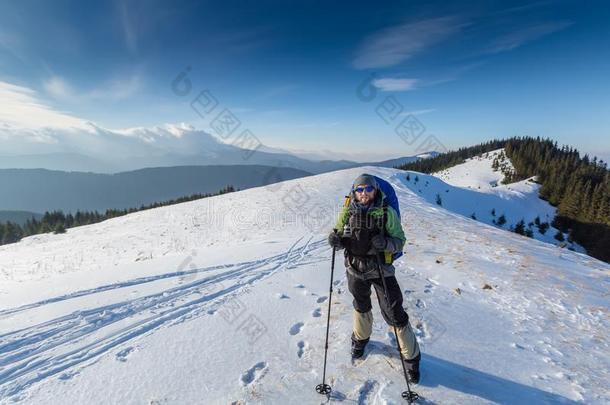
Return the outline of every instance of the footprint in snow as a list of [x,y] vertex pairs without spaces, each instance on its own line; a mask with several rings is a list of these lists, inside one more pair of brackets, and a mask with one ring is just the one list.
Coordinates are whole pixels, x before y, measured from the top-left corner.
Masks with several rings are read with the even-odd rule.
[[312,313],[312,317],[320,317],[321,315],[321,308],[316,308]]
[[326,301],[327,299],[327,297],[326,296],[322,296],[322,297],[317,298],[316,302],[318,303],[322,303]]
[[117,361],[125,362],[127,361],[127,357],[134,351],[134,348],[132,347],[128,347],[118,352],[115,357]]
[[378,384],[376,380],[368,380],[359,388],[358,395],[358,404],[363,405],[371,402],[373,392]]
[[63,381],[68,380],[72,378],[79,373],[75,371],[71,371],[73,372],[65,372],[61,374],[58,378]]
[[308,343],[304,341],[299,341],[297,344],[298,349],[297,353],[297,357],[302,358],[306,348],[308,347]]
[[287,295],[283,293],[277,293],[276,295],[278,299],[288,299],[291,298]]
[[301,330],[304,325],[304,323],[303,322],[299,322],[295,324],[290,328],[289,333],[292,335],[297,335]]
[[240,382],[242,386],[246,386],[258,380],[263,377],[267,370],[267,363],[263,361],[256,364],[241,374],[240,378]]

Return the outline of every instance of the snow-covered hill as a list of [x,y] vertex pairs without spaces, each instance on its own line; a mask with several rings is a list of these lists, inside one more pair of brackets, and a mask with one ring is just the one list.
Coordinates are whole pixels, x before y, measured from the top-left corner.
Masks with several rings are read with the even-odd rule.
[[433,174],[445,182],[454,186],[475,189],[482,192],[489,192],[494,188],[500,185],[505,177],[502,171],[498,169],[494,170],[493,163],[495,159],[502,160],[505,170],[511,171],[514,170],[511,161],[503,154],[503,148],[483,154],[483,155],[468,159],[463,163]]
[[[610,266],[598,260],[477,222],[432,203],[411,190],[403,171],[369,167],[328,173],[191,202],[144,211],[92,225],[71,229],[65,234],[32,236],[16,244],[0,246],[0,403],[57,404],[71,403],[216,404],[281,404],[326,402],[313,390],[321,379],[331,251],[325,241],[351,180],[364,171],[384,177],[395,185],[402,209],[402,220],[408,239],[405,256],[397,261],[397,277],[404,292],[406,307],[423,350],[422,381],[416,389],[425,399],[420,403],[479,404],[609,403],[610,353],[607,340]],[[339,255],[332,299],[328,376],[334,390],[331,402],[370,404],[399,404],[404,385],[391,333],[374,304],[375,327],[365,360],[354,367],[350,360],[351,300]]]
[[493,170],[493,163],[496,158],[509,171],[513,169],[511,161],[503,155],[503,148],[467,160],[463,163],[430,175],[409,171],[406,184],[411,190],[433,204],[439,205],[453,212],[512,231],[521,220],[524,224],[524,232],[530,230],[533,238],[584,253],[585,249],[573,242],[568,241],[568,234],[563,234],[563,240],[559,241],[555,237],[559,230],[551,226],[556,209],[547,202],[539,198],[539,184],[532,178],[508,184],[501,184],[505,177],[501,169]]

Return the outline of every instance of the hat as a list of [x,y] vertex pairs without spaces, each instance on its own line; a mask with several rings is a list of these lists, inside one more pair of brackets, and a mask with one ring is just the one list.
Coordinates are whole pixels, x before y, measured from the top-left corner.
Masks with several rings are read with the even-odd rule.
[[378,185],[376,180],[375,177],[369,174],[364,173],[359,176],[354,180],[352,188],[354,188],[358,186],[359,185],[368,185],[372,186],[376,189],[378,189]]

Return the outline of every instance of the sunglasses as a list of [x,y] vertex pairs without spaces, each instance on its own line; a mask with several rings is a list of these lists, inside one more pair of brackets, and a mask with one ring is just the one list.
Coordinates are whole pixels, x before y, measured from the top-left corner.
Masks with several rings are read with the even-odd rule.
[[363,193],[363,191],[367,191],[365,192],[370,193],[374,190],[374,187],[369,185],[368,185],[364,187],[358,187],[353,190],[357,193]]

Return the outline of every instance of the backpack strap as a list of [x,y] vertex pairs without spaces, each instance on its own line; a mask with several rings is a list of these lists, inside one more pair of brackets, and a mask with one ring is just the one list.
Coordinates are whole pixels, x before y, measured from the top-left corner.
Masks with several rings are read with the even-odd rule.
[[[384,198],[382,205],[383,212],[382,217],[381,225],[382,227],[382,232],[384,236],[388,236],[386,234],[386,229],[388,204],[386,200]],[[392,264],[393,260],[393,256],[391,252],[387,251],[382,252],[384,253],[380,253],[382,261],[386,264]]]
[[350,205],[351,201],[351,195],[347,195],[345,196],[344,207],[348,207]]

